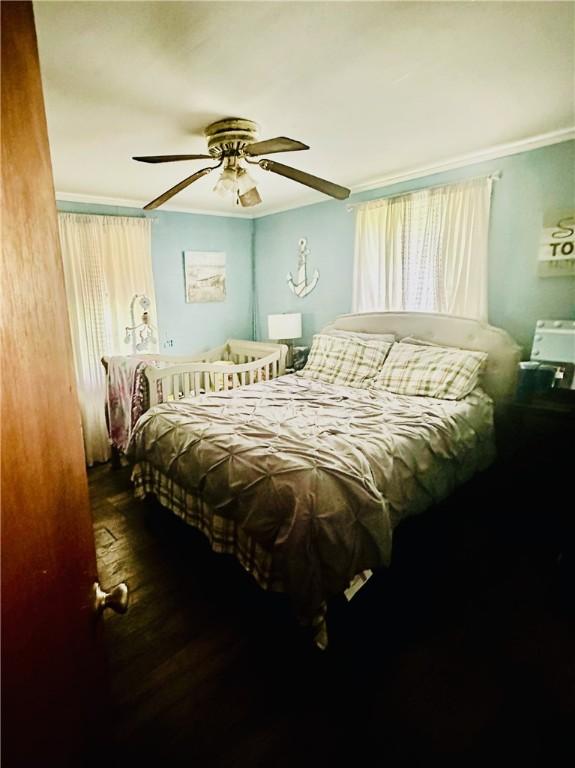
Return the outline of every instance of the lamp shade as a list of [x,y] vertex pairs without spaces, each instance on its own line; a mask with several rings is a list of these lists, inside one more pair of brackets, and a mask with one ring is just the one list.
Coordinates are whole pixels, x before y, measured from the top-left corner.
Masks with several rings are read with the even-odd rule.
[[301,313],[285,313],[283,314],[276,314],[268,315],[268,337],[273,340],[290,339],[300,338],[302,334]]

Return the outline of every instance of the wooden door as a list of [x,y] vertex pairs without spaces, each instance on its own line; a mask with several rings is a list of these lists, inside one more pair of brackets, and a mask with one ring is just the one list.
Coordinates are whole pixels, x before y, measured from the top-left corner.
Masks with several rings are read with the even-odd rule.
[[2,641],[2,714],[3,768],[88,765],[98,745],[93,736],[102,729],[104,685],[104,659],[100,641],[101,623],[96,621],[91,604],[92,586],[97,578],[78,403],[72,365],[71,348],[52,176],[32,7],[31,2],[2,2],[2,226],[3,230],[2,309]]

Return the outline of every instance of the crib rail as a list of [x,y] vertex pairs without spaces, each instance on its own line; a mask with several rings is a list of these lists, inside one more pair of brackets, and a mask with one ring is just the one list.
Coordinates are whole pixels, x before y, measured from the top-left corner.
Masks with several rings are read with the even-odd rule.
[[[287,346],[274,343],[257,342],[245,340],[228,339],[224,344],[201,353],[193,355],[180,356],[151,353],[139,354],[137,358],[164,362],[176,365],[198,362],[205,363],[224,360],[234,364],[240,364],[250,362],[269,354],[279,351],[278,375],[283,375],[285,371],[287,351]],[[108,372],[109,356],[102,356],[101,361],[106,373]]]
[[[235,342],[231,340],[225,346],[208,351],[202,360],[174,365],[167,368],[146,367],[144,371],[149,387],[149,407],[161,402],[235,388],[269,380],[285,373],[285,359],[287,348],[283,345],[263,345],[256,342]],[[266,346],[273,351],[262,356]]]

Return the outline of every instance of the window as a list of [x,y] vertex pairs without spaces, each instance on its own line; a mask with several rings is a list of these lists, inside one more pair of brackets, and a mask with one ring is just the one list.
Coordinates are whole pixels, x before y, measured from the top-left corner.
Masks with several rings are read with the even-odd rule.
[[152,312],[155,316],[155,303],[151,256],[151,221],[146,218],[59,213],[59,227],[74,358],[87,463],[91,465],[96,461],[105,461],[109,455],[109,443],[104,406],[106,395],[105,377],[101,361],[102,355],[124,355],[132,351],[125,343],[126,327],[132,325],[131,304],[134,294],[145,294],[150,300]]
[[357,211],[353,295],[353,311],[412,311],[445,313],[487,321],[487,261],[489,218],[492,176],[446,186],[431,188],[405,195],[382,199],[361,205]]

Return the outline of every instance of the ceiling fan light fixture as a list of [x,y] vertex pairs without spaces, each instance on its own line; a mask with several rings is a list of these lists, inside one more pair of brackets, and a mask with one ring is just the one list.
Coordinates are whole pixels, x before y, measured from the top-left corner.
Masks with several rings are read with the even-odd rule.
[[254,186],[243,194],[238,194],[238,200],[242,207],[254,207],[262,202],[261,198],[256,187]]
[[236,167],[226,167],[222,172],[216,184],[213,189],[220,197],[224,198],[230,196],[235,197],[237,188]]
[[238,195],[242,196],[248,193],[252,190],[256,189],[256,183],[245,168],[238,167],[237,172],[237,177]]

